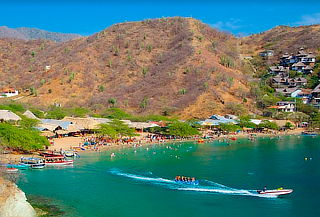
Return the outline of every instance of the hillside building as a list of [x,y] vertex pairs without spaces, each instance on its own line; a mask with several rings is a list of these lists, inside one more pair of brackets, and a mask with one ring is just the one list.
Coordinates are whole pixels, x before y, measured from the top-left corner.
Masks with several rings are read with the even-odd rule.
[[305,74],[309,74],[313,72],[313,68],[315,64],[316,60],[316,56],[313,53],[309,52],[310,53],[305,52],[303,48],[300,48],[300,49],[296,55],[292,54],[290,55],[287,53],[284,54],[280,59],[280,65],[284,67],[289,67],[290,69],[291,70],[300,72]]
[[258,54],[262,57],[269,57],[274,55],[274,51],[272,50],[266,50],[261,52]]
[[271,106],[268,108],[272,109],[276,109],[279,112],[294,112],[296,111],[295,102],[287,101],[279,101],[275,106]]
[[19,94],[18,90],[17,90],[10,88],[8,89],[4,89],[0,91],[0,98],[9,97],[13,97],[19,95]]
[[281,87],[285,88],[302,87],[306,85],[307,83],[307,79],[302,77],[292,78],[286,77],[276,76],[272,78],[272,86],[280,88]]

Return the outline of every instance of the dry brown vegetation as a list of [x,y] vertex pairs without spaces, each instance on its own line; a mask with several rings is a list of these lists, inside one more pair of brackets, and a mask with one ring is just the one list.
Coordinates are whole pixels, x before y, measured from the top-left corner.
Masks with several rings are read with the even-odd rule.
[[[195,19],[175,17],[176,18],[165,18],[118,24],[112,26],[94,35],[62,43],[41,40],[27,41],[8,39],[0,39],[0,87],[13,87],[22,90],[27,90],[33,87],[33,96],[24,97],[23,101],[40,106],[48,106],[54,103],[60,103],[64,106],[84,106],[99,110],[109,105],[108,101],[111,97],[117,100],[115,105],[133,113],[159,113],[167,112],[177,114],[184,118],[196,117],[201,118],[206,117],[215,112],[225,113],[226,104],[231,101],[242,105],[246,111],[253,111],[254,107],[251,99],[247,98],[249,90],[247,76],[239,70],[241,65],[239,57],[238,40],[231,35],[217,31]],[[45,65],[50,65],[52,69],[45,71]]]
[[242,48],[242,52],[245,54],[256,54],[260,51],[265,50],[274,50],[276,58],[277,60],[278,56],[286,52],[291,53],[295,53],[302,47],[310,51],[317,52],[319,48],[320,40],[320,25],[310,25],[308,26],[291,27],[285,26],[278,26],[268,31],[242,38],[241,40]]

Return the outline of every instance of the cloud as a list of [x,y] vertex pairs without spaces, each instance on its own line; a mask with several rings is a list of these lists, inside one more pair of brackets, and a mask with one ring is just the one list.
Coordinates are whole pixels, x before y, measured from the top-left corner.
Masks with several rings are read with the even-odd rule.
[[227,21],[219,21],[210,25],[213,27],[221,30],[236,30],[242,27],[242,25],[240,25],[241,20],[237,19],[231,19]]
[[316,14],[309,15],[305,15],[300,18],[302,19],[294,24],[298,25],[307,25],[320,24],[320,13],[316,13]]

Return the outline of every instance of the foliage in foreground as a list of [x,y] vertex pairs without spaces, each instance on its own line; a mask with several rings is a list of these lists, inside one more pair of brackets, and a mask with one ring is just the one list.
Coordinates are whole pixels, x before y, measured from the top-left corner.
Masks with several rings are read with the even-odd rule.
[[45,147],[50,145],[47,139],[39,134],[41,133],[39,132],[34,130],[26,129],[21,129],[12,125],[4,123],[0,123],[0,146],[7,147],[18,150],[23,151],[27,151],[41,149]]

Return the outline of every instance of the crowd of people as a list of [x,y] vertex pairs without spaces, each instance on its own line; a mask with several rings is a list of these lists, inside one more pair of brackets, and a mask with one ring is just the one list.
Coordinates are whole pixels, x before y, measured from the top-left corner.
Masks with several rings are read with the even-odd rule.
[[181,176],[176,176],[175,179],[175,181],[190,182],[194,182],[197,180],[193,177],[189,177]]

